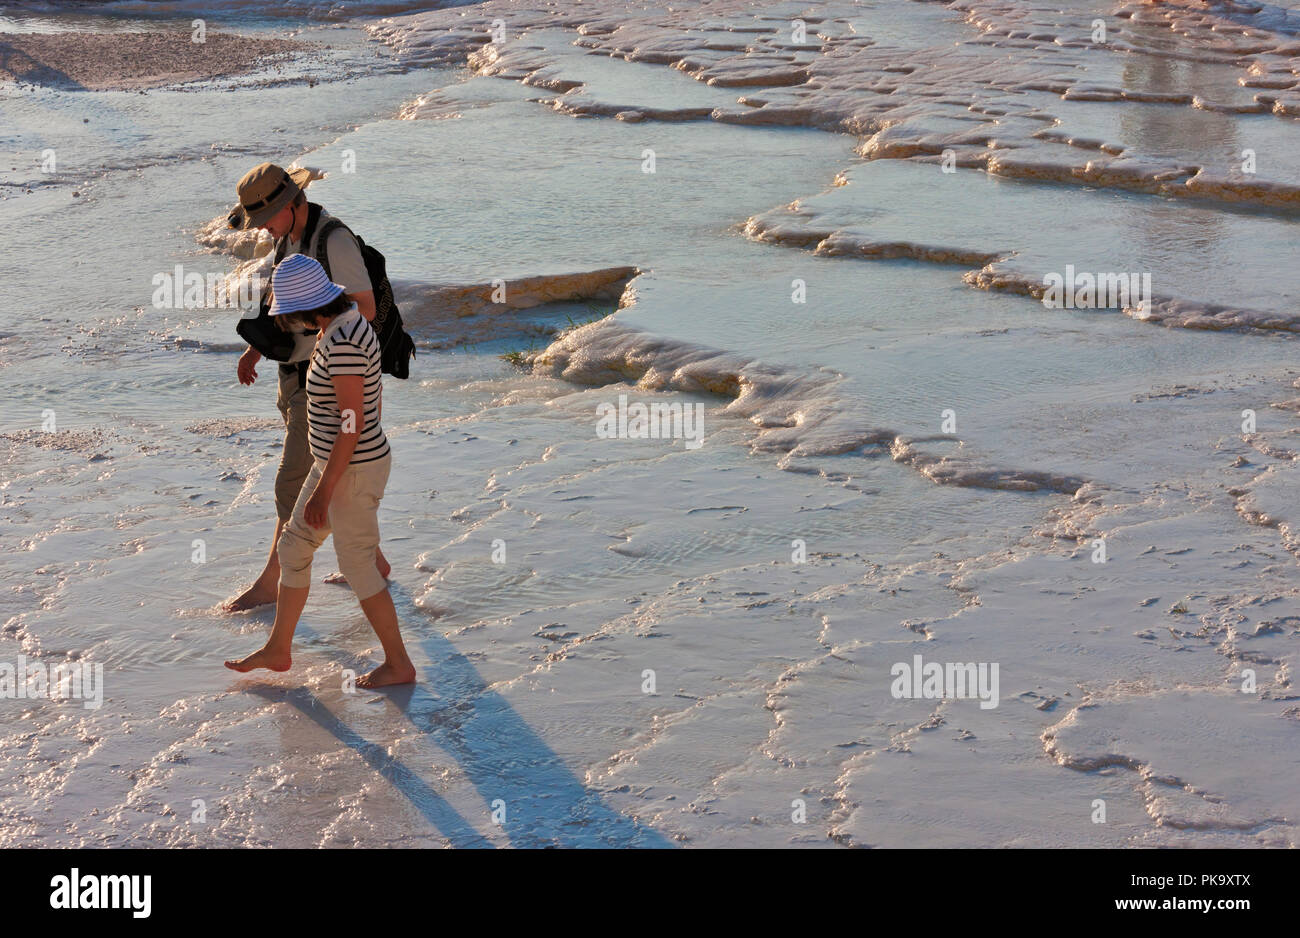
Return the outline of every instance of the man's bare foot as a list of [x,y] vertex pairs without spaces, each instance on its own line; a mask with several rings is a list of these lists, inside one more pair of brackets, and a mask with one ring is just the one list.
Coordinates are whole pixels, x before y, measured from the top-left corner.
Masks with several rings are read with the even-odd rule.
[[227,612],[239,612],[248,610],[262,605],[276,603],[279,589],[274,585],[268,587],[262,586],[259,582],[255,584],[239,596],[224,603],[222,609]]
[[386,662],[357,680],[357,687],[372,689],[385,686],[412,683],[416,681],[416,672],[414,666],[408,663],[404,668],[400,669]]
[[273,652],[264,647],[258,651],[242,659],[235,661],[228,660],[224,662],[227,668],[241,672],[247,672],[254,669],[263,668],[279,672],[288,671],[291,666],[291,655],[287,652]]

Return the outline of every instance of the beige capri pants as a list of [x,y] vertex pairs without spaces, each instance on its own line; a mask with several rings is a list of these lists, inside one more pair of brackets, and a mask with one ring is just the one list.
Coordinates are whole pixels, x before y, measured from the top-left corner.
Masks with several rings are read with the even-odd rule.
[[326,460],[316,459],[301,489],[290,520],[282,533],[278,547],[281,572],[279,585],[298,588],[310,586],[313,554],[332,533],[339,567],[359,601],[364,600],[385,590],[388,584],[376,567],[376,554],[380,541],[377,512],[391,471],[392,457],[390,452],[380,459],[349,466],[339,480],[328,508],[326,525],[315,529],[304,520],[305,509],[327,464]]

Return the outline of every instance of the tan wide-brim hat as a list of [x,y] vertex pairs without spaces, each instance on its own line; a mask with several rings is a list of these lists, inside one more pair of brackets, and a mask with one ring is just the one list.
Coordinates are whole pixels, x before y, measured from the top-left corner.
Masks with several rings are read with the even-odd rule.
[[260,227],[291,203],[296,196],[314,179],[322,178],[323,173],[307,168],[299,168],[287,171],[276,164],[265,162],[253,168],[242,177],[237,185],[239,203],[228,213],[229,228],[244,229]]

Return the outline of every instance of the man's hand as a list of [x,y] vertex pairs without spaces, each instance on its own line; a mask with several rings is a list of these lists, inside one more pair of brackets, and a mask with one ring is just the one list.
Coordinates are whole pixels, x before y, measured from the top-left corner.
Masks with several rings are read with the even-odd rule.
[[241,384],[252,385],[258,376],[254,366],[262,358],[261,354],[250,346],[241,356],[238,362],[237,373]]
[[332,489],[325,486],[323,481],[318,483],[304,510],[304,518],[309,525],[314,528],[321,528],[326,524],[328,516],[328,507],[333,495]]

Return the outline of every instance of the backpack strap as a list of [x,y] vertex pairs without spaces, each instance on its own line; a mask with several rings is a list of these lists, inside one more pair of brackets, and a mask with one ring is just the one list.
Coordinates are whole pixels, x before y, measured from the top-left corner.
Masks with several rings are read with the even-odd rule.
[[322,213],[322,207],[316,203],[308,202],[308,213],[300,245],[300,249],[302,253],[308,253],[303,248],[308,247],[311,243]]
[[351,232],[341,220],[331,217],[320,230],[317,240],[315,258],[322,266],[327,276],[332,280],[332,274],[330,268],[328,256],[328,240],[335,230],[342,228]]

